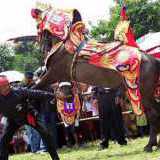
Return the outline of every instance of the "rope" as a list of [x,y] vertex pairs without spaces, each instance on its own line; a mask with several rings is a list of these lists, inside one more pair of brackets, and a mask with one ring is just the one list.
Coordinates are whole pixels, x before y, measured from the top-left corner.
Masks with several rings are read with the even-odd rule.
[[[78,121],[81,122],[91,120],[98,120],[99,118],[99,116],[92,116],[94,117],[82,118]],[[131,111],[126,111],[121,113],[124,115],[129,114],[134,112]],[[65,123],[64,122],[61,122],[57,123],[57,125],[61,125]]]

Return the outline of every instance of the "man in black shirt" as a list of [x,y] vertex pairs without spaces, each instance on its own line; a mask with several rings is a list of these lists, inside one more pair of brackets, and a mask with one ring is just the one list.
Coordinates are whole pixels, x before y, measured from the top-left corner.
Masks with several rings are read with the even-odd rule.
[[28,108],[27,105],[23,105],[27,99],[32,99],[43,100],[41,101],[48,99],[52,100],[55,96],[51,93],[47,92],[38,90],[34,90],[23,88],[11,88],[8,81],[6,77],[0,77],[0,112],[5,116],[8,118],[8,125],[2,138],[0,144],[0,160],[8,160],[8,154],[9,156],[8,149],[8,145],[17,129],[26,124],[29,125],[34,128],[39,132],[46,143],[48,150],[49,153],[52,158],[52,160],[59,160],[58,155],[55,148],[54,143],[49,143],[54,140],[52,133],[42,122],[38,115],[38,113],[35,108]]
[[92,90],[94,91],[94,96],[97,98],[98,102],[99,109],[100,125],[101,137],[100,150],[103,149],[108,148],[109,146],[109,139],[113,139],[117,141],[120,145],[125,145],[127,144],[127,140],[126,142],[125,137],[123,129],[123,123],[121,111],[119,109],[115,104],[116,90],[112,89],[108,89],[106,90],[102,87],[96,87]]

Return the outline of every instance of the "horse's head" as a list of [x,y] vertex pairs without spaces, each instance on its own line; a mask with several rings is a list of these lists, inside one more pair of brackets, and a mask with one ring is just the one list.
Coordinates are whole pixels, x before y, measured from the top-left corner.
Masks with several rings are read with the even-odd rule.
[[38,9],[32,9],[31,13],[33,18],[36,19],[37,23],[38,34],[38,38],[40,43],[42,53],[48,53],[55,44],[55,46],[60,42],[65,42],[68,37],[72,27],[75,23],[82,20],[81,16],[78,10],[77,9],[69,10],[62,10],[50,8],[48,10],[42,11]]
[[74,98],[73,87],[71,83],[69,82],[61,82],[59,85],[57,90],[56,93],[57,98],[62,100],[63,101],[67,101],[65,102],[71,103],[72,102]]
[[[75,43],[74,45],[78,46],[77,42],[80,42],[79,40],[77,41],[75,37],[80,37],[80,40],[84,38],[83,37],[81,33],[83,33],[83,29],[85,28],[84,24],[80,23],[82,20],[81,16],[78,10],[74,9],[69,11],[56,9],[52,8],[49,8],[44,11],[39,10],[35,9],[32,9],[32,17],[37,21],[38,39],[40,44],[41,52],[43,53],[44,57],[45,63],[47,70],[46,74],[43,76],[37,84],[38,87],[46,84],[47,83],[55,82],[65,75],[70,72],[69,68],[68,68],[64,65],[67,59],[64,59],[62,55],[68,51],[66,45],[72,35],[73,38]],[[57,73],[56,64],[58,67],[60,63],[64,67],[61,72]],[[70,76],[63,78],[63,81],[70,81]],[[52,73],[53,76],[55,73],[56,71],[56,75],[54,78],[50,78]],[[67,45],[70,46],[72,45]],[[52,54],[55,53],[57,54]]]

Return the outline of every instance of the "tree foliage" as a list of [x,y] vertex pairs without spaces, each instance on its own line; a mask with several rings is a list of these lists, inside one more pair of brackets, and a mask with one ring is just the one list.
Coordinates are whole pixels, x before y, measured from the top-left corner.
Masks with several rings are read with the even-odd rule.
[[14,58],[14,51],[13,47],[9,46],[11,45],[5,44],[1,44],[0,47],[0,72],[7,70],[9,70],[13,68]]
[[[127,10],[127,14],[131,23],[131,27],[132,26],[135,33],[136,37],[137,38],[151,31],[156,32],[160,31],[160,0],[155,1],[143,0],[127,0],[126,3]],[[121,7],[120,5],[116,5],[115,7],[111,9],[110,14],[111,12],[111,19],[108,21],[100,21],[97,26],[93,26],[91,32],[93,37],[94,37],[99,40],[103,37],[109,41],[113,40],[114,34],[114,30],[120,18],[120,13]]]
[[21,43],[17,46],[15,48],[15,64],[14,69],[22,71],[35,71],[35,69],[37,69],[41,64],[42,59],[41,56],[39,47],[37,43],[31,42],[25,42]]
[[14,46],[15,47],[5,44],[1,44],[0,47],[0,72],[7,70],[16,70],[24,72],[25,71],[35,71],[41,64],[42,59],[41,57],[40,50],[38,44],[37,44],[33,42],[21,42]]

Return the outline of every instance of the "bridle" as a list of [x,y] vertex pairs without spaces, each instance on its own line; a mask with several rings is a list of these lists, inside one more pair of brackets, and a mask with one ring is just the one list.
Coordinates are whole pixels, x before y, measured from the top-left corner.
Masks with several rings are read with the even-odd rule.
[[77,83],[76,74],[76,66],[78,57],[81,50],[86,43],[86,40],[83,40],[77,48],[74,54],[70,68],[70,76],[72,81],[76,81]]

